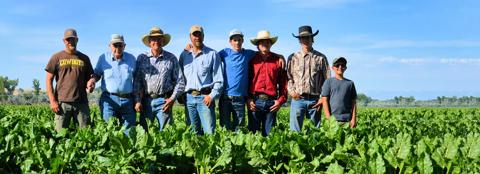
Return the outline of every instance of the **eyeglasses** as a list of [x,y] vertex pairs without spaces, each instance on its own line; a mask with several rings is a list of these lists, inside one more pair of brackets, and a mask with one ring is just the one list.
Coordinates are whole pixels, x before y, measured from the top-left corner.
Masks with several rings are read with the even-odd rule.
[[74,37],[71,37],[64,39],[68,42],[73,42],[77,39]]
[[112,47],[118,48],[122,48],[124,45],[121,43],[116,43],[112,45],[114,46]]
[[346,65],[344,64],[337,64],[333,65],[334,67],[339,68],[339,67],[346,68]]

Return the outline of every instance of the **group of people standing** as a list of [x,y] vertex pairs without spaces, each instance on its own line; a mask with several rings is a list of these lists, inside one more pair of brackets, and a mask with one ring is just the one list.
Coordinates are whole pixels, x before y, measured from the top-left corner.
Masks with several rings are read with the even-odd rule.
[[[215,100],[218,100],[220,125],[234,132],[247,123],[245,108],[248,107],[248,128],[253,132],[261,132],[262,136],[267,136],[276,122],[276,113],[290,96],[292,100],[290,108],[290,130],[301,131],[304,119],[309,119],[319,128],[322,107],[328,119],[333,114],[336,120],[353,128],[356,124],[356,90],[353,82],[343,77],[346,68],[347,60],[342,57],[334,59],[332,69],[336,76],[330,79],[330,67],[325,55],[313,49],[314,38],[319,32],[313,33],[311,26],[300,26],[298,35],[292,34],[300,42],[300,50],[290,55],[287,62],[282,55],[272,52],[271,48],[277,41],[278,37],[265,30],[259,31],[255,38],[250,39],[251,43],[257,47],[257,51],[243,48],[244,36],[240,30],[234,29],[229,34],[229,42],[232,48],[226,48],[218,52],[204,45],[204,29],[200,26],[194,25],[190,28],[189,36],[191,41],[177,59],[175,55],[163,49],[171,40],[171,36],[155,26],[141,40],[150,50],[136,57],[124,51],[126,44],[122,35],[113,34],[109,43],[110,51],[100,56],[94,69],[88,57],[76,49],[78,39],[77,32],[73,29],[67,29],[64,34],[65,49],[53,55],[45,68],[47,72],[46,83],[51,108],[55,114],[55,130],[68,127],[72,118],[82,127],[86,127],[90,122],[87,92],[92,92],[97,81],[101,80],[102,93],[99,102],[100,111],[103,119],[107,121],[112,118],[119,118],[126,128],[126,132],[137,123],[136,112],[140,113],[140,125],[148,131],[147,120],[158,120],[160,131],[168,124],[173,124],[172,106],[177,101],[185,106],[185,121],[198,134],[212,134],[216,126]],[[53,79],[57,81],[53,89]]]

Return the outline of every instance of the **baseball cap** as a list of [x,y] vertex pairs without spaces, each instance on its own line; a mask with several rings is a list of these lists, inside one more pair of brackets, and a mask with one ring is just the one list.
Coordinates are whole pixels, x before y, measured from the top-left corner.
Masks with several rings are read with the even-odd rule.
[[339,58],[335,58],[333,61],[333,65],[339,62],[344,62],[346,66],[347,62],[347,60],[343,57],[337,57]]
[[199,32],[203,33],[203,28],[201,26],[197,25],[192,25],[194,26],[191,26],[190,30],[190,34],[192,34],[197,31],[201,31]]
[[77,38],[77,33],[75,29],[69,28],[70,29],[66,29],[64,33],[64,39],[70,38],[72,37]]
[[229,34],[230,39],[232,36],[239,35],[242,37],[244,36],[242,32],[241,31],[237,29],[234,29],[230,31]]
[[124,40],[123,36],[119,34],[112,34],[111,37],[110,44],[121,43],[125,43]]

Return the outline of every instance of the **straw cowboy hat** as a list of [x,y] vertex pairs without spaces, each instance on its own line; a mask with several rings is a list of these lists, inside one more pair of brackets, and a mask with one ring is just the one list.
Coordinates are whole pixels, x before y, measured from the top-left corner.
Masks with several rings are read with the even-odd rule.
[[257,32],[257,37],[255,38],[250,39],[251,43],[255,45],[257,45],[258,41],[261,40],[267,39],[271,40],[272,45],[277,41],[278,37],[278,36],[271,37],[273,36],[271,36],[269,31],[265,30],[264,30]]
[[312,33],[312,28],[309,26],[302,26],[300,27],[299,28],[299,35],[296,36],[292,33],[293,36],[297,38],[302,37],[308,36],[315,37],[318,33],[319,31],[318,30],[314,33]]
[[171,38],[172,37],[168,34],[163,32],[160,28],[156,27],[153,27],[150,31],[150,33],[142,37],[142,42],[148,47],[150,47],[149,40],[150,36],[151,37],[159,36],[164,38],[163,43],[162,42],[161,47],[163,47],[169,43]]

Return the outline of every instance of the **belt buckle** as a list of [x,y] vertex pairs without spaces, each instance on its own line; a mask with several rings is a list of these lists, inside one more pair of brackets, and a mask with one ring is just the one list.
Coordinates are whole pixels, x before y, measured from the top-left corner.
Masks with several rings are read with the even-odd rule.
[[202,93],[199,91],[193,90],[192,92],[191,90],[191,95],[196,96],[198,96]]
[[268,100],[269,98],[269,96],[264,94],[262,94],[258,95],[259,98],[263,100]]
[[159,95],[155,94],[151,94],[150,97],[154,99],[159,98]]

